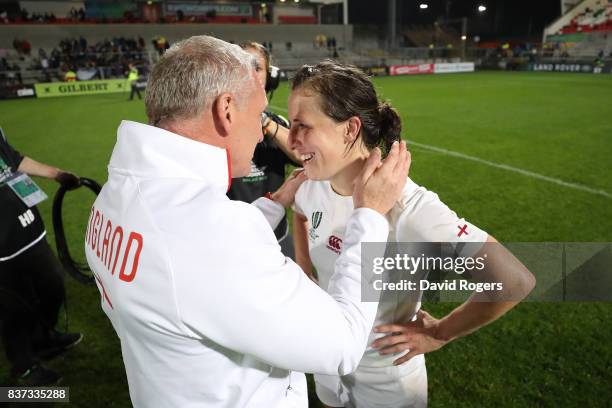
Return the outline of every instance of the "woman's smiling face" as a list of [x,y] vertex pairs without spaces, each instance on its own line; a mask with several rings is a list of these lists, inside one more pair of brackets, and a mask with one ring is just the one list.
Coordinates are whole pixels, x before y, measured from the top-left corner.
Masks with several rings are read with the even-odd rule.
[[347,128],[346,122],[337,122],[325,114],[321,109],[320,97],[314,91],[298,88],[290,94],[288,106],[288,112],[291,123],[289,142],[291,148],[296,150],[301,156],[306,175],[309,179],[318,180],[329,180],[339,173],[348,163],[346,138]]

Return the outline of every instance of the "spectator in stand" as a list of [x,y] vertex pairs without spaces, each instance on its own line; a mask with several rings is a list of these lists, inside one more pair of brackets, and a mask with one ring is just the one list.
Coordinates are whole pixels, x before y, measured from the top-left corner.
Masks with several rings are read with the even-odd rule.
[[40,65],[43,70],[49,69],[49,60],[46,54],[43,49],[43,53],[39,53],[39,59]]
[[49,71],[49,61],[46,56],[40,59],[40,65],[43,72],[43,81],[46,82],[51,82],[51,77]]
[[529,62],[535,62],[537,57],[538,51],[536,47],[532,47],[529,56]]
[[597,67],[602,67],[604,66],[604,62],[603,60],[605,56],[603,49],[602,51],[601,49],[594,61],[594,63],[596,66]]
[[72,68],[68,68],[64,76],[64,81],[67,82],[72,82],[76,81],[77,77],[76,73]]
[[162,36],[158,36],[153,39],[153,43],[154,47],[157,51],[160,56],[165,52],[165,50],[169,48],[169,45],[166,39]]
[[8,71],[9,67],[6,58],[2,57],[1,59],[0,57],[0,85],[8,85]]
[[28,40],[23,40],[21,44],[21,46],[23,53],[27,56],[29,56],[31,52],[31,45]]
[[22,77],[21,75],[21,71],[18,65],[14,64],[6,73],[7,79],[7,81],[11,83],[12,84],[17,84],[22,85],[23,83]]
[[58,50],[55,46],[51,52],[50,66],[55,69],[59,67],[60,63],[60,59],[61,55],[59,50]]
[[83,52],[84,51],[87,49],[87,40],[82,36],[79,37],[79,42],[80,48]]
[[13,47],[20,56],[22,52],[21,46],[21,42],[18,38],[14,38],[13,43]]

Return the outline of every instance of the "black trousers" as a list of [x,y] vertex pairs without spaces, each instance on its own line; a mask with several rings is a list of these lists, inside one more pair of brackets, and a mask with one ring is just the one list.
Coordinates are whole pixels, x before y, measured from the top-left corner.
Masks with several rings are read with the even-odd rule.
[[134,96],[134,94],[137,94],[139,99],[142,99],[140,91],[135,83],[131,84],[131,90],[129,100],[132,100]]
[[39,242],[12,260],[0,262],[0,319],[2,323],[2,340],[8,361],[12,364],[12,370],[14,374],[22,372],[36,362],[33,356],[32,347],[35,336],[54,328],[57,324],[59,311],[65,297],[65,291],[62,267],[44,238]]

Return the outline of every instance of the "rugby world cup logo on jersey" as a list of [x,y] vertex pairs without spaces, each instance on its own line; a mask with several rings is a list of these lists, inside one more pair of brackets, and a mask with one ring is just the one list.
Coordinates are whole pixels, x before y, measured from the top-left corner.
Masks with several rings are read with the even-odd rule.
[[311,218],[310,223],[311,227],[309,230],[309,238],[313,241],[315,241],[318,237],[318,236],[315,231],[319,226],[321,222],[323,216],[322,211],[314,211],[311,216]]

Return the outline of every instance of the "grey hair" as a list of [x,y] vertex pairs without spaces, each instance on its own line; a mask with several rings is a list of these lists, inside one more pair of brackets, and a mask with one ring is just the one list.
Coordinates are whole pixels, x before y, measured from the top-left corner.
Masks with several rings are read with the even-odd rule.
[[177,43],[167,50],[153,68],[148,81],[145,98],[146,113],[150,124],[156,125],[163,120],[190,119],[205,109],[209,108],[217,97],[224,93],[234,94],[240,102],[246,99],[252,91],[253,85],[249,86],[256,63],[254,57],[237,46],[213,37],[202,35],[188,38]]

